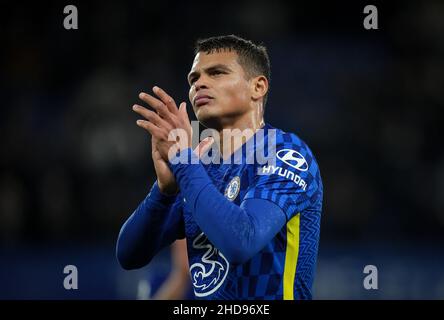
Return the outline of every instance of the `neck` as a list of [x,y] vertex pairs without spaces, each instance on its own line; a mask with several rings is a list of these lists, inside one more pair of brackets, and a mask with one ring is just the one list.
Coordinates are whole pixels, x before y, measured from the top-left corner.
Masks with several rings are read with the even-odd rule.
[[[227,159],[249,139],[255,134],[258,129],[262,128],[265,124],[263,116],[262,108],[254,108],[255,112],[245,114],[243,117],[236,119],[232,122],[226,123],[220,128],[214,129],[218,131],[220,139],[220,150],[222,154],[223,159]],[[239,136],[239,131],[242,133]]]

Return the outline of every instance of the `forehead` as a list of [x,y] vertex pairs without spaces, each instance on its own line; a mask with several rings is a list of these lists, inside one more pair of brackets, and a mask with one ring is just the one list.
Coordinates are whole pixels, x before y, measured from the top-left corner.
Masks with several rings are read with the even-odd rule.
[[203,69],[208,68],[214,65],[221,64],[225,65],[233,69],[233,70],[241,68],[237,60],[239,55],[233,50],[229,51],[230,50],[223,50],[219,52],[215,51],[211,53],[198,52],[195,57],[192,66],[191,71],[198,71],[199,69]]

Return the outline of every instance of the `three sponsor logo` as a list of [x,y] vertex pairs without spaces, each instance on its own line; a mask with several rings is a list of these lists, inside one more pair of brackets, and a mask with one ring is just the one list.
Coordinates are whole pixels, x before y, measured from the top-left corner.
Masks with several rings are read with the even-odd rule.
[[204,254],[200,257],[200,261],[195,263],[190,266],[190,271],[195,295],[198,297],[204,297],[210,295],[219,289],[227,277],[229,269],[229,262],[225,257],[208,239],[206,235],[202,232],[193,241],[192,246],[194,250],[204,251]]

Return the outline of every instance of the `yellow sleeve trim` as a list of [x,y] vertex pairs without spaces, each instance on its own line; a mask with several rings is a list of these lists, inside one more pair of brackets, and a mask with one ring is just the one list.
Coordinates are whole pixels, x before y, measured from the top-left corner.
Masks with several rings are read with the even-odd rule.
[[294,300],[294,288],[296,272],[299,250],[300,226],[300,213],[297,214],[287,222],[287,245],[286,250],[284,270],[283,281],[283,296],[284,300]]

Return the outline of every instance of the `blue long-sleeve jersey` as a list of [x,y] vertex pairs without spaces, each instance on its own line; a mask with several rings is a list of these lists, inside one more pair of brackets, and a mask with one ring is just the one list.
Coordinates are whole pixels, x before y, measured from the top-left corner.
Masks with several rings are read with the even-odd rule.
[[323,190],[319,169],[314,157],[307,145],[295,135],[265,125],[261,135],[257,134],[246,143],[228,159],[218,164],[213,157],[209,164],[204,164],[197,159],[190,149],[183,151],[180,157],[185,163],[170,164],[180,188],[180,194],[170,197],[162,195],[155,184],[150,193],[125,223],[119,235],[117,247],[117,256],[123,267],[129,269],[146,265],[157,252],[177,239],[186,237],[191,277],[196,297],[206,299],[310,299],[318,249]]

